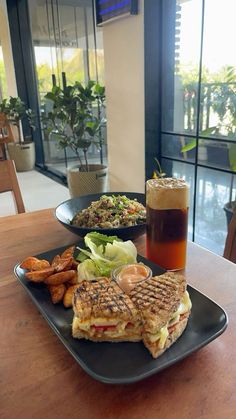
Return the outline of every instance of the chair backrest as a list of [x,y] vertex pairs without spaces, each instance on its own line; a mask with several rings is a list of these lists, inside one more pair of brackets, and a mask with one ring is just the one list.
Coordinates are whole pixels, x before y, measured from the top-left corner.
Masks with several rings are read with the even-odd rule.
[[10,160],[6,160],[4,161],[0,161],[0,193],[7,192],[12,192],[14,199],[15,206],[18,213],[22,213],[25,212],[25,209],[20,189],[17,177],[15,168],[14,161]]
[[228,233],[226,239],[225,247],[223,256],[227,259],[235,263],[236,263],[236,214],[235,212],[230,223],[228,227]]

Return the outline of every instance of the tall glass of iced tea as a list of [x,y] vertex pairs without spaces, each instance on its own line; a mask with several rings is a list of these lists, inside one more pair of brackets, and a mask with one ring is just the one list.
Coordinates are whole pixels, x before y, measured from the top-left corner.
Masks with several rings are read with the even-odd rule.
[[188,185],[183,179],[171,178],[161,178],[157,179],[151,179],[146,182],[146,200],[147,222],[147,257],[160,266],[168,270],[179,270],[184,268],[186,263],[187,234],[188,226],[189,189]]

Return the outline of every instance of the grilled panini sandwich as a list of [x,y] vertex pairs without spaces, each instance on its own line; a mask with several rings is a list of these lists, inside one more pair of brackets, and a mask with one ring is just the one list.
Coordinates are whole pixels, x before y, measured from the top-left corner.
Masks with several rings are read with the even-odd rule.
[[156,358],[160,355],[180,337],[186,327],[190,313],[191,307],[191,302],[186,287],[186,281],[184,276],[170,272],[163,274],[142,282],[133,289],[129,295],[130,298],[138,310],[141,316],[143,326],[142,331],[142,337],[144,345],[148,348],[154,358]]
[[73,337],[78,338],[84,338],[96,341],[138,341],[143,340],[144,344],[155,359],[164,352],[170,345],[174,343],[183,332],[186,327],[191,308],[191,302],[186,287],[186,281],[184,277],[170,272],[163,274],[142,282],[134,287],[128,295],[114,282],[106,278],[100,279],[98,282],[94,281],[83,281],[74,294],[74,299],[73,303],[74,315],[72,330]]
[[72,333],[74,338],[84,338],[96,341],[138,341],[142,339],[141,333],[142,325],[140,314],[128,296],[117,285],[106,278],[96,281],[83,281],[74,294],[73,309],[74,307],[74,317],[72,327]]

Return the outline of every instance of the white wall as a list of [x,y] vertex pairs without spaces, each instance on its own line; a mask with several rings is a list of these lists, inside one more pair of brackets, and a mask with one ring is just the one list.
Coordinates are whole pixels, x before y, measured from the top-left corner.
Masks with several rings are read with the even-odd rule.
[[13,60],[11,44],[7,13],[6,0],[0,0],[0,38],[2,47],[5,69],[6,73],[7,87],[8,95],[17,96],[17,91]]
[[103,31],[104,45],[107,118],[108,155],[110,188],[111,191],[127,191],[144,192],[145,184],[145,160],[144,137],[144,27],[142,1],[140,1],[140,9],[138,15],[121,18],[103,26]]

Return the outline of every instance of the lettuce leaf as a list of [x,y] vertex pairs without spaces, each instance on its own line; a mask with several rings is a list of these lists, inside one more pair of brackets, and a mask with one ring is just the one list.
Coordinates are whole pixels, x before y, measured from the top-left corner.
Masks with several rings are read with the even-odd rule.
[[[129,263],[135,263],[137,260],[137,250],[133,242],[129,240],[124,242],[114,236],[110,236],[109,239],[93,236],[94,233],[88,233],[84,238],[86,249],[79,249],[88,259],[78,265],[78,275],[80,280],[103,276],[110,276],[113,269],[121,265]],[[88,261],[92,261],[93,263],[88,263]],[[101,236],[103,234],[97,233]]]
[[80,280],[91,280],[99,276],[99,272],[94,262],[90,259],[86,259],[86,260],[78,265],[78,275]]
[[80,251],[77,255],[76,258],[79,262],[83,262],[86,259],[90,257],[91,253],[89,252],[88,251],[89,247],[86,242],[89,238],[94,245],[98,246],[102,245],[104,250],[107,243],[113,243],[114,240],[123,242],[122,241],[122,239],[121,239],[116,236],[108,236],[104,234],[97,232],[90,232],[85,236],[84,240],[87,247],[87,249],[84,249],[77,247]]
[[97,232],[91,232],[87,234],[86,237],[92,240],[94,244],[98,245],[103,244],[104,246],[108,243],[113,243],[114,240],[123,242],[122,241],[122,239],[121,239],[114,235],[115,236],[108,236],[104,234]]

